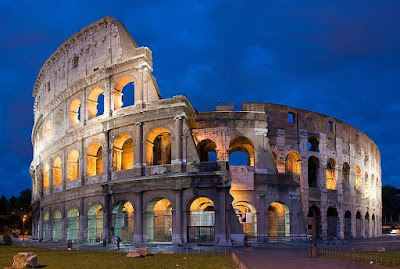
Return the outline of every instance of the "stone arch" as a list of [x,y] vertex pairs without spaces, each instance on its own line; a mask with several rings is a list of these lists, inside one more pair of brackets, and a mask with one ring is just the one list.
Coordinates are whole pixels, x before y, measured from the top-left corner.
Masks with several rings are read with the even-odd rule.
[[96,202],[89,207],[88,212],[88,234],[87,241],[90,242],[100,242],[103,238],[103,206]]
[[203,139],[197,146],[197,150],[199,154],[200,160],[202,162],[203,162],[215,161],[210,158],[214,156],[212,156],[213,153],[216,160],[216,149],[217,147],[215,142],[210,139]]
[[146,161],[147,165],[162,165],[171,163],[171,152],[172,132],[168,129],[164,127],[156,127],[149,131],[146,137]]
[[53,187],[55,187],[59,186],[62,182],[62,162],[60,157],[56,157],[54,160],[52,169],[53,173]]
[[268,236],[290,236],[290,214],[289,209],[285,204],[278,202],[273,202],[269,205],[267,213],[268,219]]
[[[97,87],[90,91],[87,101],[88,119],[91,119],[96,117],[104,113],[104,100],[103,100],[102,105],[99,101],[100,97],[103,96],[103,99],[104,99],[104,89],[99,87]],[[103,107],[100,107],[100,111],[102,111],[103,113],[99,114],[99,108],[98,110],[99,102]]]
[[188,205],[188,242],[191,243],[210,243],[215,241],[215,207],[214,203],[210,198],[203,196],[191,199],[191,201]]
[[375,214],[372,214],[371,221],[371,223],[372,227],[371,225],[372,232],[371,236],[374,237],[376,237],[376,227]]
[[[114,87],[113,95],[114,99],[114,110],[117,110],[124,107],[134,104],[134,90],[135,80],[133,77],[129,76],[124,76],[120,78],[119,78],[115,84]],[[123,92],[125,87],[129,84],[131,84],[132,82],[133,88],[133,92],[128,94],[132,94],[133,104],[129,103],[128,105],[125,101],[125,106],[123,100],[123,96],[125,93]]]
[[168,199],[159,196],[149,201],[146,206],[146,242],[172,242],[172,205],[169,199]]
[[317,157],[313,156],[312,156],[308,158],[308,186],[313,188],[318,187],[319,166],[319,160]]
[[112,158],[113,166],[113,170],[116,171],[135,168],[134,167],[134,141],[132,136],[128,134],[121,134],[114,140],[113,147],[113,160]]
[[307,234],[313,238],[314,239],[322,238],[321,237],[322,228],[321,225],[321,212],[319,208],[315,205],[313,205],[309,207],[309,211],[307,217]]
[[135,211],[133,205],[130,201],[124,200],[119,200],[115,205],[113,209],[113,226],[114,230],[113,232],[114,236],[119,236],[124,244],[128,243],[132,243],[134,238],[134,217]]
[[367,211],[365,215],[364,229],[365,233],[365,237],[368,238],[370,237],[370,227],[369,218],[369,214]]
[[351,217],[352,219],[351,212],[348,210],[347,210],[344,215],[344,238],[347,239],[351,238],[352,236],[352,222]]
[[318,152],[319,150],[319,141],[315,136],[311,136],[308,138],[307,145],[307,150],[309,151]]
[[355,187],[356,190],[360,190],[361,188],[362,181],[361,176],[361,170],[359,166],[356,166],[355,169],[356,178]]
[[343,163],[342,172],[342,188],[345,190],[349,190],[350,188],[350,167],[348,163],[346,162]]
[[356,214],[356,238],[360,238],[362,237],[361,232],[362,234],[362,219],[360,211],[357,211]]
[[48,163],[47,162],[44,166],[43,175],[43,190],[46,191],[49,189],[50,183],[50,168]]
[[74,98],[70,104],[69,112],[70,126],[76,126],[80,123],[81,117],[81,102],[79,98]]
[[51,119],[47,119],[46,123],[45,124],[45,139],[46,143],[49,143],[51,141],[52,137],[52,123]]
[[235,152],[242,152],[246,154],[247,156],[247,166],[254,166],[255,164],[255,160],[254,145],[252,141],[248,138],[243,136],[238,136],[233,139],[230,143],[229,150],[229,156],[231,159],[231,154]]
[[69,182],[77,180],[79,176],[79,152],[75,149],[74,149],[69,152],[67,160],[68,161],[67,166],[67,178]]
[[257,212],[255,206],[250,203],[246,201],[237,201],[232,203],[232,205],[235,211],[237,217],[242,226],[245,236],[257,236]]
[[58,242],[62,240],[62,213],[60,209],[58,208],[54,210],[53,215],[53,241],[54,241]]
[[50,240],[50,224],[49,211],[45,211],[43,219],[43,241],[47,241]]
[[99,141],[95,141],[90,143],[87,150],[86,161],[86,176],[89,177],[102,174],[103,170],[103,154],[102,145]]
[[80,216],[78,208],[76,206],[72,206],[68,209],[67,214],[67,240],[77,241],[79,238],[79,223],[80,221],[79,216]]
[[336,162],[334,159],[330,158],[327,160],[326,167],[326,188],[329,190],[336,190],[337,186],[336,177]]
[[338,213],[335,207],[329,207],[327,211],[327,237],[330,238],[337,238],[338,236]]
[[301,174],[301,159],[299,154],[295,151],[291,151],[287,154],[285,164],[285,172],[289,174]]

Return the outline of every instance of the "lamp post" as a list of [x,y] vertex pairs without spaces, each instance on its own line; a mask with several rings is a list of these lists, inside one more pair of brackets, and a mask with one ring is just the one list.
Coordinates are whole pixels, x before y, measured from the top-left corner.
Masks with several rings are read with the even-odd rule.
[[24,240],[25,226],[26,215],[24,215],[23,218],[23,242]]

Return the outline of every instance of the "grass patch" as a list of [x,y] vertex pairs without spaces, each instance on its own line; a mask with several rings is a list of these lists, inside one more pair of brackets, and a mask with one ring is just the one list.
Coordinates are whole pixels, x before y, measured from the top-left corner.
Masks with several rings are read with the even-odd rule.
[[379,252],[375,251],[353,252],[345,252],[329,250],[324,250],[319,254],[325,257],[340,259],[358,262],[365,263],[369,264],[372,259],[373,264],[387,266],[396,268],[400,268],[400,251],[389,251]]
[[125,268],[133,269],[142,268],[193,268],[197,269],[209,268],[228,269],[236,267],[229,255],[219,254],[205,254],[187,255],[183,254],[163,255],[154,255],[143,258],[126,258],[126,253],[114,252],[83,251],[79,250],[57,250],[37,248],[27,248],[0,246],[0,268],[7,266],[11,266],[13,260],[13,256],[19,252],[35,252],[38,256],[40,265],[46,266],[42,268],[52,268],[69,269],[74,268],[85,269],[116,268],[120,269]]

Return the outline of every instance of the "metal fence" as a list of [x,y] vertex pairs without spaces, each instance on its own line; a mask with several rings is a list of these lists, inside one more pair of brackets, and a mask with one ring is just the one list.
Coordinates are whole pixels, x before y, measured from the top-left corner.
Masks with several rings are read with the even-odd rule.
[[248,243],[268,243],[287,242],[308,242],[309,240],[310,239],[306,236],[245,236],[245,242]]
[[400,257],[392,257],[390,252],[389,253],[385,252],[370,252],[372,253],[366,252],[344,252],[332,250],[320,250],[318,255],[331,258],[347,260],[357,262],[361,262],[371,264],[386,266],[396,266],[396,267],[400,266]]

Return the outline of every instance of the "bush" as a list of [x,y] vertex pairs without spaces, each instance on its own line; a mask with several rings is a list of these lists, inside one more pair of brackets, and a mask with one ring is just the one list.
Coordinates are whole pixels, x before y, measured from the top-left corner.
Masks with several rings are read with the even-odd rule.
[[10,235],[9,234],[5,234],[3,237],[4,245],[12,245],[12,239]]

